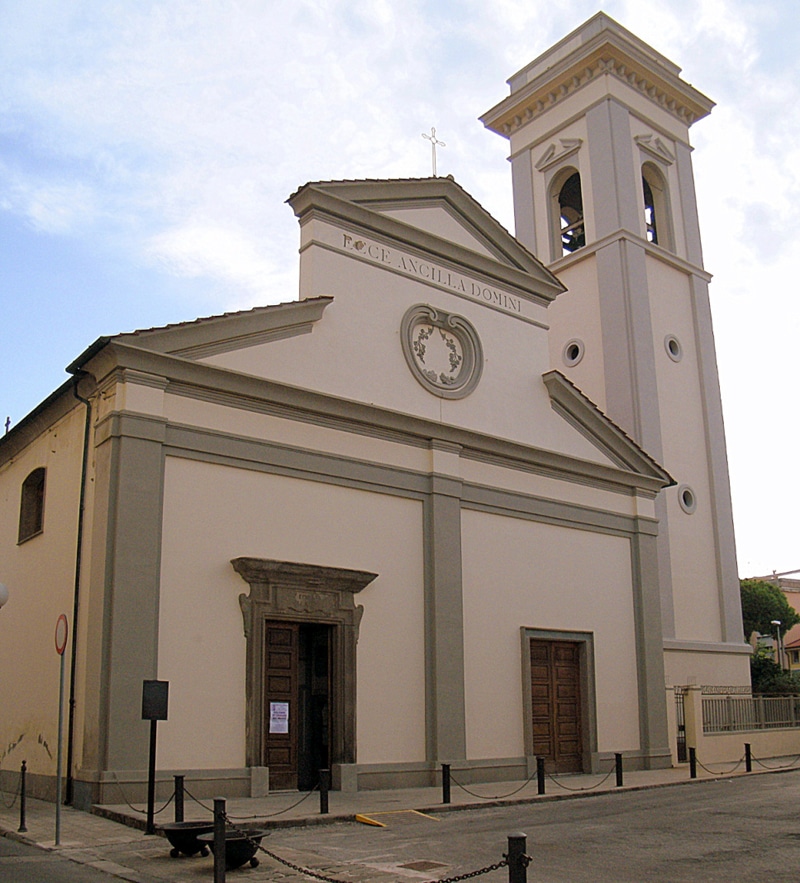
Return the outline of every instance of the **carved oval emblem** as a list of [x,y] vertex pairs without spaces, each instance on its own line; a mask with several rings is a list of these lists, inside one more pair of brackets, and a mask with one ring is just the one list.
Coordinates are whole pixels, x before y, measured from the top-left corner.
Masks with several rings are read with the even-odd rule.
[[420,384],[433,394],[445,398],[462,398],[471,393],[479,381],[483,365],[482,347],[477,333],[471,323],[463,317],[445,312],[422,303],[409,309],[403,318],[401,329],[401,340],[405,358],[413,374]]

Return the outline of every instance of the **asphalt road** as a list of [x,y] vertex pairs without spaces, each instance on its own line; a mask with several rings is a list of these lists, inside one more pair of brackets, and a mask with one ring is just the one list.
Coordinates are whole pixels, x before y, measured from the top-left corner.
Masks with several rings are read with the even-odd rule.
[[5,883],[112,883],[119,883],[117,878],[90,867],[73,862],[54,852],[50,852],[0,836],[0,882]]
[[[498,861],[507,848],[507,835],[520,831],[527,835],[527,852],[532,858],[527,881],[552,883],[668,881],[674,883],[685,881],[800,881],[800,772],[745,778],[520,806],[435,814],[435,820],[407,813],[376,817],[388,825],[384,829],[354,824],[339,824],[331,827],[273,831],[263,844],[271,850],[298,863],[313,861],[312,867],[329,866],[332,877],[343,864],[361,865],[362,880],[369,868],[417,880],[448,877],[484,867]],[[503,869],[483,876],[486,883],[500,883],[508,878]]]
[[[767,881],[774,883],[800,880],[800,769],[789,772],[692,783],[639,791],[619,791],[590,797],[465,811],[431,812],[431,818],[408,812],[375,816],[387,826],[380,829],[353,822],[272,829],[262,844],[274,855],[324,875],[336,883],[415,883],[445,879],[485,868],[503,859],[509,833],[524,832],[532,861],[527,873],[528,883],[651,883]],[[212,861],[199,858],[171,859],[161,837],[108,842],[72,852],[125,871],[128,881],[203,883],[212,879]],[[56,852],[47,852],[0,837],[0,882],[7,883],[108,883],[115,878]],[[228,883],[303,883],[309,879],[262,853],[260,866],[228,872]],[[477,878],[478,883],[507,883],[508,871],[499,868]]]

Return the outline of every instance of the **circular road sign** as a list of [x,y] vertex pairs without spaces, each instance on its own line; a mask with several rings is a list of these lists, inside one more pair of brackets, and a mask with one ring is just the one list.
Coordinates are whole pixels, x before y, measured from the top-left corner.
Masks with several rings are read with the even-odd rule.
[[63,655],[66,647],[68,635],[68,624],[66,614],[61,614],[57,621],[55,632],[55,644],[58,655]]

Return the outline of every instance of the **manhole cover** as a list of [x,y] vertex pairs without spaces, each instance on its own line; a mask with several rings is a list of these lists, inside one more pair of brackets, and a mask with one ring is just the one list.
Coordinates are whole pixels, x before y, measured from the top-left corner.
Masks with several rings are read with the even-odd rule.
[[428,871],[448,866],[446,864],[434,861],[426,860],[421,860],[398,865],[402,868],[417,871]]

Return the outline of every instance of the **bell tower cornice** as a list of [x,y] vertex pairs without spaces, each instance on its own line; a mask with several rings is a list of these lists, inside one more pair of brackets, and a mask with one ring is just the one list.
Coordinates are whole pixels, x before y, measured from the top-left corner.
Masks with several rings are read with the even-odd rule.
[[511,94],[480,118],[485,126],[503,136],[510,137],[518,130],[577,92],[593,84],[604,83],[606,92],[617,95],[619,82],[639,93],[687,127],[709,114],[714,105],[711,100],[680,78],[680,68],[648,46],[604,13],[599,13],[509,79]]

